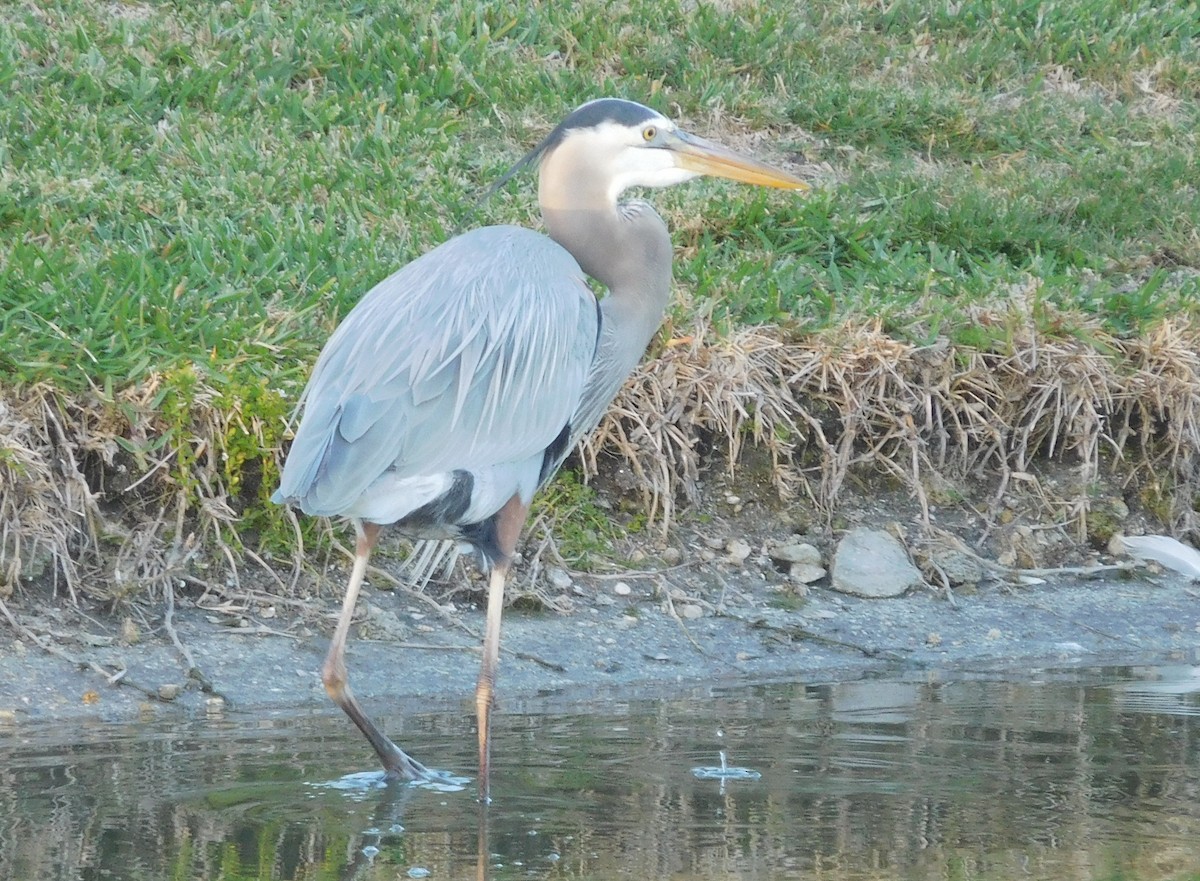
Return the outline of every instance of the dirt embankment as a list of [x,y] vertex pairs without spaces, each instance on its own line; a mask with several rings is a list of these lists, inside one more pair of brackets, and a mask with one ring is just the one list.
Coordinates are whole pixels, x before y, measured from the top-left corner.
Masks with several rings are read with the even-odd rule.
[[[918,551],[916,559],[938,559],[962,580],[948,589],[928,585],[891,599],[867,599],[835,592],[827,575],[806,586],[775,556],[783,542],[811,541],[828,563],[837,533],[797,533],[765,504],[734,496],[728,486],[713,486],[717,499],[675,530],[666,551],[654,541],[632,542],[622,550],[641,559],[640,568],[600,577],[544,565],[545,580],[527,581],[538,561],[526,560],[516,588],[523,598],[505,615],[500,690],[502,708],[517,709],[534,696],[564,705],[609,697],[655,696],[723,684],[787,679],[815,682],[885,673],[898,676],[1029,675],[1032,670],[1102,664],[1200,663],[1200,591],[1184,579],[1139,568],[1116,569],[1105,555],[1085,555],[1075,574],[1018,575],[998,567],[954,567],[943,553],[965,554],[956,541]],[[19,726],[72,718],[128,719],[326,708],[334,714],[319,681],[320,665],[338,609],[344,566],[328,568],[322,587],[282,597],[276,585],[255,578],[219,591],[173,590],[169,617],[163,605],[130,604],[115,615],[86,597],[77,605],[32,589],[7,599],[8,635],[0,641],[0,723]],[[348,655],[355,692],[375,712],[408,714],[458,706],[468,713],[480,654],[482,584],[460,569],[450,585],[430,584],[422,594],[398,588],[381,572],[373,574],[359,606]],[[865,504],[846,511],[856,524],[907,511],[901,496],[891,505]],[[537,606],[536,595],[558,607]]]
[[[521,606],[563,611],[510,611],[506,634],[506,690],[618,686],[731,677],[830,676],[878,667],[1135,660],[1196,651],[1195,590],[1184,582],[1105,573],[1097,580],[1024,583],[1012,570],[1102,565],[1111,535],[1146,531],[1194,535],[1200,441],[1200,330],[1167,322],[1143,339],[1056,339],[1039,330],[1046,318],[1020,308],[977,320],[1006,322],[1006,349],[992,352],[900,343],[870,325],[795,340],[779,329],[746,329],[719,341],[703,328],[668,343],[634,375],[581,458],[600,490],[594,506],[618,528],[598,557],[624,568],[608,578],[565,572],[549,540],[575,513],[550,510],[532,526],[514,592]],[[17,718],[62,712],[118,712],[118,704],[160,706],[205,700],[202,681],[240,707],[321,698],[314,679],[343,575],[325,549],[272,563],[245,528],[261,487],[272,483],[277,451],[250,409],[217,413],[201,387],[176,448],[138,459],[128,452],[163,428],[152,395],[130,392],[119,403],[71,398],[43,386],[0,401],[0,569],[9,637],[0,644],[0,711]],[[475,669],[478,592],[390,592],[381,574],[362,609],[364,636],[353,648],[362,694],[466,695]],[[826,576],[802,579],[769,552],[773,544],[804,539],[826,565],[846,528],[860,524],[892,530],[921,569],[927,586],[895,600],[861,600],[830,592]]]

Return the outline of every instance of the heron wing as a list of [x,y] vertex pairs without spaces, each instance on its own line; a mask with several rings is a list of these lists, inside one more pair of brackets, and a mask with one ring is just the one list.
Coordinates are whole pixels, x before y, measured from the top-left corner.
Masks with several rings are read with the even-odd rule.
[[304,395],[304,414],[285,466],[278,495],[312,513],[335,514],[345,511],[385,471],[398,478],[439,474],[525,460],[547,448],[563,430],[579,402],[595,349],[599,322],[595,300],[574,257],[547,237],[521,227],[486,227],[458,236],[410,263],[372,289],[343,321],[323,349]]

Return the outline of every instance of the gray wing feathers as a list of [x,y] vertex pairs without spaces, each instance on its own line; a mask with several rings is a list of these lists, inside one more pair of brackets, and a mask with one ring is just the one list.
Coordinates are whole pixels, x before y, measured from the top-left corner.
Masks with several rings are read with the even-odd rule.
[[305,411],[283,473],[278,495],[315,514],[336,514],[350,506],[372,482],[390,468],[399,477],[427,475],[523,460],[548,447],[571,417],[578,404],[595,351],[598,328],[595,301],[574,258],[547,237],[519,227],[487,227],[457,237],[411,263],[373,288],[339,326],[323,350],[305,393]]

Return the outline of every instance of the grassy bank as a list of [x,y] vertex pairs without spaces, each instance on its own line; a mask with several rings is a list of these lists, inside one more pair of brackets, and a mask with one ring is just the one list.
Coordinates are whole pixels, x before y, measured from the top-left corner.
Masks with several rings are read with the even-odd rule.
[[[694,130],[798,169],[817,185],[808,199],[703,181],[654,196],[677,241],[677,302],[663,344],[703,326],[707,348],[690,353],[727,379],[757,360],[740,357],[754,326],[764,386],[697,382],[687,412],[725,415],[682,420],[737,443],[749,432],[772,444],[782,486],[831,506],[839,477],[857,458],[886,471],[897,446],[845,428],[873,424],[851,405],[865,396],[850,382],[840,404],[814,399],[781,352],[814,349],[835,362],[866,339],[873,352],[931,352],[948,367],[927,385],[978,369],[995,390],[950,384],[944,395],[983,415],[992,440],[916,417],[902,474],[922,488],[911,457],[947,436],[962,467],[1026,473],[1038,455],[1084,455],[1083,490],[1104,463],[1153,464],[1170,452],[1161,515],[1188,528],[1198,375],[1193,363],[1200,295],[1200,8],[1195,3],[1001,2],[788,3],[344,4],[313,1],[179,4],[67,1],[0,5],[0,581],[10,585],[52,556],[68,583],[111,594],[135,593],[223,548],[283,557],[295,543],[293,522],[267,504],[286,418],[323,340],[369,285],[460,229],[487,222],[537,223],[532,176],[480,205],[476,194],[578,102],[613,94],[651,103]],[[671,356],[630,387],[627,421],[605,429],[634,462],[662,471],[662,440],[638,440],[635,411],[662,401],[679,369]],[[1182,360],[1161,362],[1164,390],[1121,411],[1140,366],[1129,355],[1165,338]],[[1031,374],[1072,383],[1018,423],[993,401],[1022,400]],[[658,478],[659,503],[695,465],[681,452]],[[894,412],[886,383],[870,397],[879,414]],[[910,367],[883,366],[921,385],[921,356]],[[1092,435],[1073,435],[1087,411],[1097,412]],[[1066,413],[1047,434],[1040,413]],[[1030,350],[1047,359],[1026,371]]]

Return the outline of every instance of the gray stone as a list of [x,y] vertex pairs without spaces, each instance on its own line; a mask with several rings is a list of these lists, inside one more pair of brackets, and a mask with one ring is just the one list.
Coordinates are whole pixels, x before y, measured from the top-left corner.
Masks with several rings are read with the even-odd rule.
[[[31,580],[39,578],[51,571],[52,564],[56,562],[56,556],[52,547],[39,541],[26,542],[23,549],[24,553],[21,558],[21,566],[19,577],[25,580]],[[22,550],[19,544],[17,550]]]
[[168,683],[159,685],[157,693],[159,698],[164,701],[172,701],[176,699],[182,691],[182,687],[178,684]]
[[963,585],[975,585],[982,581],[986,573],[979,560],[966,553],[956,549],[939,549],[931,550],[930,555],[931,562],[941,569],[952,586]]
[[820,580],[826,576],[827,572],[825,568],[821,566],[808,563],[794,563],[790,565],[789,574],[790,579],[802,584],[810,584]]
[[572,587],[573,582],[570,576],[566,570],[560,567],[549,567],[546,571],[546,577],[551,586],[558,590],[566,590]]
[[899,596],[912,588],[923,584],[921,573],[911,562],[900,542],[887,532],[863,528],[848,531],[839,543],[833,560],[831,586],[834,590],[867,598],[882,598]]
[[358,633],[359,637],[363,639],[400,641],[408,638],[411,633],[410,627],[400,619],[398,615],[390,609],[382,608],[368,602],[365,606],[366,614],[364,620],[359,624]]
[[779,542],[768,545],[768,554],[772,559],[787,563],[820,566],[822,562],[821,554],[819,550],[811,544],[802,542]]
[[739,539],[732,539],[726,543],[725,548],[730,562],[736,565],[742,565],[750,555],[752,551],[751,546],[743,540]]

